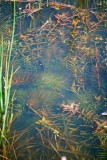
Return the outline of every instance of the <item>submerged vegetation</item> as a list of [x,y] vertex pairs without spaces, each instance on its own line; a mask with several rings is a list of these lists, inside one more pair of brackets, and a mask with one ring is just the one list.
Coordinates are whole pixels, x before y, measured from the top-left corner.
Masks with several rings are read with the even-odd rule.
[[[53,73],[49,74],[51,73],[45,73],[41,74],[41,77],[39,78],[39,82],[37,82],[37,85],[41,86],[39,87],[45,89],[53,90],[60,93],[62,89],[63,91],[65,87],[65,90],[67,86],[65,85],[67,85],[65,79],[64,81],[64,77],[62,77],[59,75]],[[39,83],[41,84],[38,84]]]
[[[7,2],[0,4],[0,16],[3,17],[0,23],[1,27],[0,31],[1,35],[0,40],[0,159],[17,160],[40,160],[51,159],[49,160],[59,159],[63,160],[63,156],[68,160],[85,160],[89,159],[96,160],[107,159],[107,96],[107,40],[106,36],[107,28],[107,4],[105,0],[94,1],[92,4],[90,0],[62,1],[27,0],[7,0]],[[7,9],[7,13],[4,13],[4,8],[8,6],[10,9],[12,7],[11,13]]]

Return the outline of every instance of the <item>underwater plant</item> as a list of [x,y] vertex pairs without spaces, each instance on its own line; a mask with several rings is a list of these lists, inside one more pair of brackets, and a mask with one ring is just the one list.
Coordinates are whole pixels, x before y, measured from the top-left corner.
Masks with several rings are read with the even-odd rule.
[[[8,149],[9,159],[15,159],[13,160],[21,159],[25,160],[26,159],[32,160],[59,159],[64,156],[71,160],[96,159],[93,156],[93,151],[89,151],[98,145],[100,150],[100,146],[96,140],[99,139],[101,146],[106,147],[107,142],[106,137],[107,137],[106,132],[107,124],[102,122],[96,113],[96,112],[107,106],[103,101],[107,101],[106,94],[102,95],[100,90],[102,85],[101,80],[99,61],[103,59],[103,53],[105,53],[105,67],[105,71],[107,67],[106,62],[106,52],[103,52],[103,38],[94,37],[94,35],[101,22],[103,22],[103,17],[94,10],[82,9],[86,6],[88,6],[89,0],[79,0],[74,2],[78,5],[78,8],[71,6],[71,2],[68,4],[61,2],[47,1],[47,9],[54,8],[55,11],[49,19],[44,15],[38,18],[33,13],[37,11],[33,2],[36,0],[28,0],[23,11],[27,18],[34,20],[30,27],[33,25],[33,29],[31,28],[23,33],[21,29],[18,38],[16,48],[18,52],[12,52],[15,57],[12,57],[13,63],[22,69],[20,73],[16,73],[9,82],[9,86],[12,81],[12,95],[15,89],[15,103],[11,111],[11,102],[9,102],[9,114],[12,110],[11,118],[9,122],[13,122],[12,117],[15,111],[14,118],[16,114],[16,110],[21,111],[23,106],[26,110],[27,105],[34,112],[33,116],[28,115],[25,119],[26,111],[22,114],[23,119],[18,118],[12,126],[12,130],[13,134],[9,134],[9,137],[6,136],[8,143]],[[33,133],[33,139],[31,134],[26,134],[22,131],[17,134],[17,131],[13,131],[14,127],[18,130],[27,122],[31,121],[30,126],[35,128],[32,129],[37,131]],[[46,12],[41,7],[42,0],[40,0],[39,6],[42,10],[38,13],[41,15]],[[41,17],[43,18],[39,28],[34,27],[39,25],[35,23],[39,19],[41,22]],[[96,16],[97,22],[91,21],[91,15]],[[7,0],[14,3],[11,1],[20,2],[19,7],[24,0]],[[68,76],[70,79],[71,90],[68,90]],[[98,127],[95,129],[93,125],[94,121]],[[102,157],[107,155],[104,151],[101,156]],[[106,91],[105,84],[102,89]],[[6,160],[7,157],[1,153]],[[24,29],[24,25],[21,21],[22,26]],[[95,45],[94,40],[98,42]],[[39,72],[39,66],[42,72]],[[93,86],[89,87],[92,82]],[[29,127],[28,123],[27,123],[26,127]],[[101,62],[101,67],[104,65]],[[2,100],[2,93],[0,97]],[[68,11],[65,11],[66,7]],[[96,91],[99,91],[97,95]],[[35,147],[33,149],[33,143]],[[4,46],[8,44],[4,44]],[[23,123],[19,123],[19,121]]]
[[42,106],[43,102],[43,97],[42,92],[40,93],[32,91],[27,97],[26,104],[31,107],[34,108]]
[[41,110],[41,107],[46,106],[44,107],[52,106],[56,104],[57,104],[58,98],[59,100],[61,95],[59,94],[60,95],[56,94],[56,93],[55,91],[47,89],[39,89],[41,90],[37,89],[33,89],[33,91],[31,88],[31,92],[29,92],[26,98],[26,102],[27,106],[32,107],[32,108],[37,110]]
[[74,102],[72,102],[68,105],[62,103],[61,106],[63,110],[63,112],[67,112],[71,114],[69,115],[73,114],[72,115],[77,113],[78,111],[79,113],[79,108],[80,104],[78,104],[73,101]]
[[27,72],[29,73],[25,72],[26,73],[22,72],[18,72],[20,73],[16,73],[13,77],[12,81],[12,85],[19,85],[24,84],[22,85],[29,84],[30,84],[34,82],[35,80],[35,76],[31,73]]
[[40,89],[44,89],[51,90],[55,91],[56,93],[60,93],[67,88],[67,81],[65,79],[65,77],[61,76],[63,75],[59,75],[54,73],[47,73],[43,72],[45,73],[41,74],[38,80],[36,85],[39,86]]

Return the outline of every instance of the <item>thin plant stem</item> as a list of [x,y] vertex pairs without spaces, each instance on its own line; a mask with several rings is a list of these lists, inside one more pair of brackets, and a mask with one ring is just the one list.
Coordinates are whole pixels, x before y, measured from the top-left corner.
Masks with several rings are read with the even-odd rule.
[[11,85],[12,81],[13,70],[13,66],[11,70],[10,79],[9,77],[10,63],[10,59],[12,51],[12,48],[14,40],[15,26],[15,18],[16,14],[15,5],[15,1],[14,3],[14,14],[13,25],[13,29],[11,41],[9,51],[9,57],[7,58],[6,56],[6,62],[5,75],[4,82],[5,82],[4,97],[4,112],[3,119],[2,134],[3,138],[5,134],[6,121],[7,113],[7,111],[9,102],[10,92]]

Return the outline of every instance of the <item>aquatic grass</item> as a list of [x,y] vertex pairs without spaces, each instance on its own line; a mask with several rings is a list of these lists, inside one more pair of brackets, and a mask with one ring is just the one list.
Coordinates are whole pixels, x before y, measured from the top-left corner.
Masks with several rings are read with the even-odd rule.
[[9,151],[8,154],[10,159],[12,159],[16,160],[21,159],[18,157],[21,157],[22,160],[26,155],[26,152],[29,152],[31,148],[32,149],[34,147],[34,143],[32,143],[32,139],[33,141],[34,137],[28,137],[30,138],[26,137],[26,136],[29,131],[29,128],[19,131],[16,131],[15,129],[15,131],[11,133],[11,137],[9,134],[8,141],[9,139],[9,145],[8,143],[7,150]]
[[57,92],[61,92],[62,90],[66,89],[67,84],[66,81],[63,76],[52,73],[43,73],[40,77],[38,82],[36,83],[39,84],[40,88],[48,89],[53,90]]
[[[1,126],[1,131],[0,140],[0,144],[2,147],[3,152],[3,156],[6,157],[7,153],[6,148],[7,148],[6,146],[6,142],[8,145],[7,134],[7,130],[10,125],[10,124],[8,123],[12,121],[8,121],[9,116],[12,118],[12,114],[14,113],[10,113],[11,115],[9,115],[9,114],[8,109],[10,101],[10,94],[12,81],[12,77],[14,73],[13,72],[13,67],[14,66],[10,67],[10,60],[12,52],[12,48],[14,41],[15,25],[15,20],[16,12],[15,1],[14,4],[14,10],[13,25],[13,29],[12,33],[11,42],[9,42],[7,52],[5,56],[4,49],[4,40],[3,35],[1,36],[2,42],[0,48],[1,55],[0,60],[0,107],[1,121],[2,119]],[[3,65],[5,62],[5,72],[3,66]],[[4,75],[3,73],[4,71]]]
[[107,158],[107,147],[103,148],[100,149],[99,147],[97,152],[98,152],[97,158],[98,156],[98,158],[104,160],[102,159],[106,160]]
[[[84,157],[90,157],[91,159],[91,156],[89,152],[83,149],[84,145],[86,146],[86,144],[89,143],[87,146],[88,147],[92,146],[91,145],[90,140],[91,140],[92,142],[93,138],[92,134],[88,134],[88,129],[87,131],[88,124],[85,123],[87,122],[82,122],[82,121],[79,123],[77,123],[81,120],[77,118],[78,119],[72,119],[77,116],[73,116],[71,120],[70,116],[66,118],[65,118],[66,116],[66,115],[62,117],[60,115],[60,118],[56,117],[57,119],[55,120],[54,118],[55,126],[50,126],[50,121],[49,121],[43,117],[42,120],[37,121],[36,123],[41,125],[42,126],[41,130],[37,125],[36,129],[38,130],[39,134],[40,137],[43,144],[44,148],[48,148],[46,147],[49,146],[48,150],[51,150],[56,152],[57,155],[59,153],[61,156],[61,153],[66,154],[78,159]],[[84,130],[84,126],[85,128],[85,132],[83,129],[82,131],[82,127],[83,127]],[[64,125],[63,123],[62,125],[62,121],[65,121]],[[81,123],[84,125],[82,126],[80,126]],[[56,128],[56,124],[57,126],[57,131]],[[70,131],[73,129],[73,132]],[[47,139],[47,135],[48,133],[48,137]],[[85,116],[84,114],[82,117]],[[49,116],[52,117],[52,115]],[[73,126],[71,124],[72,122]],[[92,127],[90,126],[89,126],[90,128]],[[79,134],[80,131],[81,134]],[[50,137],[51,135],[51,139]],[[78,136],[77,134],[78,133]]]

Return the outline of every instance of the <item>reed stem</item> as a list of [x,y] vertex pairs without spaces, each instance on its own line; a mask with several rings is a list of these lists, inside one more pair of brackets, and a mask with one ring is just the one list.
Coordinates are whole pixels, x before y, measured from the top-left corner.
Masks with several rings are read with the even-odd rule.
[[[14,10],[13,23],[13,27],[11,40],[9,43],[8,41],[7,52],[5,56],[4,50],[4,46],[3,41],[4,41],[3,36],[2,34],[2,40],[0,48],[1,55],[0,58],[0,110],[1,122],[2,120],[1,125],[1,131],[0,140],[0,144],[2,147],[3,152],[3,156],[7,157],[6,156],[6,143],[8,142],[6,138],[7,136],[7,131],[9,126],[9,122],[8,120],[9,114],[13,114],[14,113],[9,113],[8,109],[10,100],[10,96],[11,88],[13,73],[13,65],[11,68],[10,63],[11,57],[13,44],[14,42],[15,27],[16,17],[16,9],[15,0],[14,1]],[[5,64],[5,69],[3,68],[3,64]],[[3,71],[5,72],[3,76]]]

